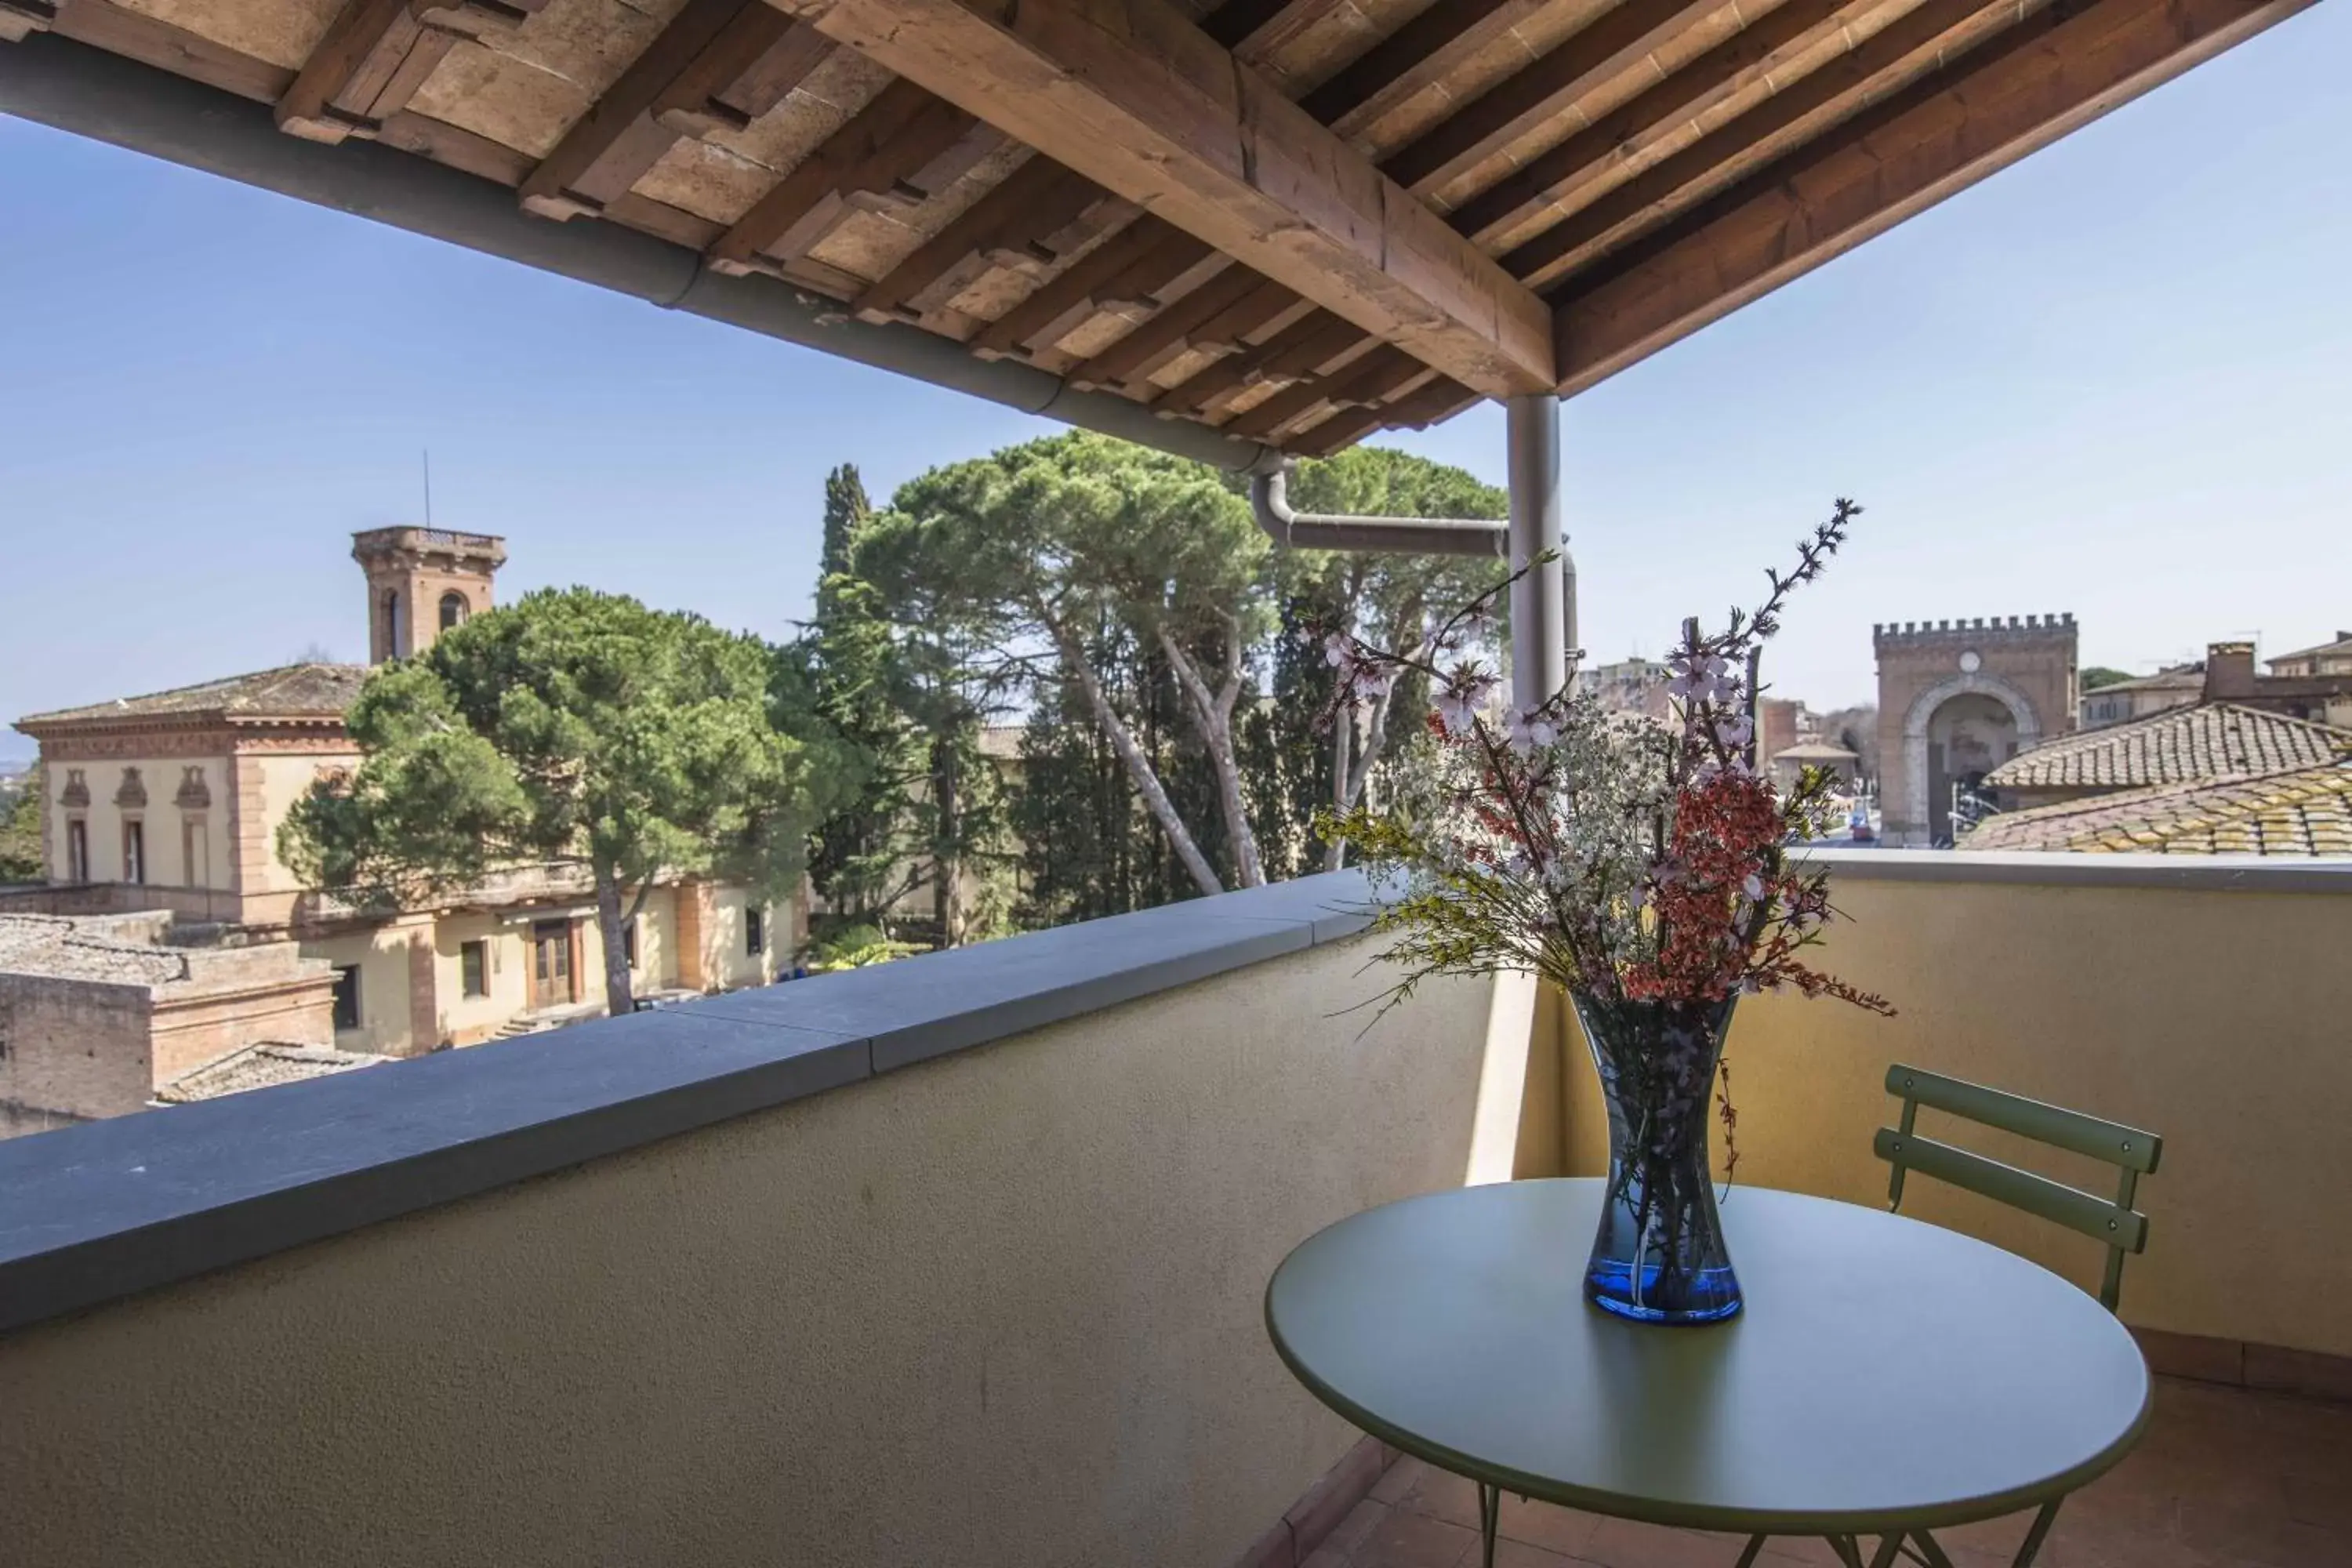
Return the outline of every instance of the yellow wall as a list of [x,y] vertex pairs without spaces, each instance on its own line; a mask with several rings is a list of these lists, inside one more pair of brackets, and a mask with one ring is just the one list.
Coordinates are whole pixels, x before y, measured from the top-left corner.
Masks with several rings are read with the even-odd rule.
[[711,917],[705,929],[708,986],[722,990],[768,984],[776,975],[780,951],[790,943],[790,933],[779,926],[778,915],[790,913],[787,906],[761,902],[766,915],[764,949],[759,955],[746,952],[745,909],[753,901],[751,894],[740,886],[715,885],[711,890]]
[[[1834,881],[1834,901],[1853,918],[1833,928],[1820,965],[1895,1003],[1901,1016],[1884,1020],[1839,1003],[1770,995],[1742,1001],[1729,1039],[1743,1182],[1884,1205],[1887,1168],[1872,1155],[1873,1132],[1900,1112],[1882,1090],[1885,1068],[1898,1060],[2148,1129],[2166,1140],[2159,1172],[2141,1181],[2137,1205],[2151,1217],[2147,1251],[2126,1264],[2122,1316],[2147,1328],[2352,1355],[2352,1252],[2344,1247],[2352,1189],[2352,900],[2340,895],[1849,879]],[[1916,1176],[1907,1183],[1904,1213],[1955,1226],[2028,1256],[2095,1289],[2105,1255],[2095,1241]],[[1923,1111],[1919,1130],[2112,1192],[2114,1170],[2038,1151]],[[1570,1074],[1571,1168],[1593,1173],[1606,1160],[1598,1089],[1588,1061]]]
[[[123,880],[122,823],[127,816],[142,819],[144,830],[147,885],[161,888],[229,889],[233,866],[229,825],[234,793],[227,756],[92,760],[47,764],[47,876],[59,883],[68,879],[67,821],[77,815],[87,819],[92,881]],[[211,802],[205,809],[186,812],[174,804],[186,767],[202,766]],[[148,801],[144,808],[121,808],[113,801],[127,767],[138,767]],[[203,818],[204,833],[196,876],[191,877],[184,854],[183,822],[191,816]],[[81,770],[91,798],[89,807],[68,809],[58,802],[72,769]]]
[[0,1511],[15,1557],[49,1568],[153,1563],[208,1566],[688,1563],[703,1568],[1214,1568],[1230,1562],[1351,1446],[1356,1434],[1297,1387],[1268,1348],[1259,1313],[1265,1279],[1297,1241],[1357,1209],[1463,1179],[1488,988],[1443,984],[1365,1032],[1363,946],[1346,942],[1265,964],[0,1339]]
[[240,758],[241,765],[256,771],[262,789],[265,857],[259,875],[243,889],[247,894],[301,891],[302,885],[278,854],[277,831],[295,804],[309,792],[322,768],[356,767],[362,759],[355,750],[346,755],[250,755]]
[[[404,1056],[418,1047],[412,1030],[409,946],[412,933],[425,928],[419,925],[397,924],[365,929],[300,942],[303,956],[322,959],[338,967],[356,964],[360,970],[361,1028],[335,1030],[334,1044],[344,1050]],[[456,988],[441,993],[444,1006]]]
[[[436,920],[434,931],[437,1010],[443,1036],[461,1044],[474,1044],[530,1006],[529,926],[504,923],[489,914],[446,914]],[[469,998],[465,994],[461,945],[476,939],[486,943],[486,996]]]

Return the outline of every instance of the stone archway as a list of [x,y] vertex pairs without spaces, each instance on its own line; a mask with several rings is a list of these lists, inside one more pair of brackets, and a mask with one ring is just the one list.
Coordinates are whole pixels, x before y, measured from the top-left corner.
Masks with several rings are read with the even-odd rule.
[[1978,671],[1955,674],[1921,691],[1906,709],[1902,730],[1905,766],[1906,820],[1932,839],[1928,826],[1933,820],[1930,797],[1929,728],[1937,710],[1952,699],[1967,695],[1984,695],[2006,708],[2015,721],[2017,748],[2020,753],[2038,744],[2042,735],[2042,723],[2031,700],[2017,685],[1997,675]]

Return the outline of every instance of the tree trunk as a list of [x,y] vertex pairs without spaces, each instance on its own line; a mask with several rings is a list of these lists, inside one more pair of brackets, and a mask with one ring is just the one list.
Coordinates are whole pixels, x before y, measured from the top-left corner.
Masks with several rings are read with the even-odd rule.
[[[1345,813],[1350,805],[1350,763],[1356,720],[1354,699],[1339,706],[1334,713],[1330,763],[1332,775],[1332,802],[1335,812]],[[1337,871],[1344,868],[1347,839],[1336,834],[1326,846],[1325,870]]]
[[1228,622],[1227,663],[1223,687],[1213,695],[1192,662],[1163,628],[1157,637],[1187,698],[1196,729],[1207,747],[1216,781],[1220,805],[1234,860],[1237,883],[1243,887],[1265,886],[1265,877],[1242,791],[1240,772],[1232,737],[1231,714],[1243,683],[1243,658],[1237,625]]
[[956,849],[961,836],[961,803],[952,731],[936,737],[932,743],[931,784],[936,816],[933,844],[934,912],[942,948],[960,946],[962,939],[960,875],[961,858]]
[[1146,805],[1201,890],[1207,895],[1223,891],[1223,885],[1173,806],[1150,763],[1137,744],[1129,730],[1109,702],[1097,675],[1074,640],[1056,627],[1053,630],[1056,647],[1065,667],[1076,676],[1096,720],[1106,733]]
[[[634,1011],[633,989],[624,935],[625,922],[617,868],[600,861],[593,868],[597,921],[602,945],[608,1012],[613,1016],[623,1016]],[[638,901],[643,902],[642,889]]]

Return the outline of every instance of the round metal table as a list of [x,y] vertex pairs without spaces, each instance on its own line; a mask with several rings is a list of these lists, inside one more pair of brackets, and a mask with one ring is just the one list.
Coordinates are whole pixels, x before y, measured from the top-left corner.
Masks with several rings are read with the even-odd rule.
[[2152,1384],[2130,1334],[2090,1296],[2036,1265],[1958,1233],[1873,1209],[1767,1189],[1736,1188],[1721,1209],[1746,1305],[1722,1324],[1671,1328],[1626,1322],[1589,1305],[1580,1285],[1602,1194],[1599,1180],[1544,1180],[1443,1191],[1353,1215],[1301,1243],[1273,1275],[1265,1310],[1275,1349],[1310,1392],[1369,1434],[1478,1485],[1487,1563],[1502,1492],[1658,1524],[1751,1534],[1743,1566],[1769,1535],[1819,1535],[1858,1568],[1866,1537],[1880,1568],[1905,1553],[1939,1568],[1948,1562],[1932,1530],[2037,1509],[2017,1563],[2025,1568],[2045,1538],[2061,1500],[2123,1458],[2148,1421]]

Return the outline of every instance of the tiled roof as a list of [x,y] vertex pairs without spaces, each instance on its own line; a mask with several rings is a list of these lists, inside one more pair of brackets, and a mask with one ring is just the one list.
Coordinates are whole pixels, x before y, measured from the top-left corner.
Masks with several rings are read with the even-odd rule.
[[2168,710],[2134,721],[2056,739],[2009,760],[1986,777],[1993,788],[2128,788],[2263,775],[2330,762],[2352,752],[2352,731],[2227,703],[2208,703]]
[[2330,643],[2295,650],[2266,660],[2266,664],[2273,667],[2281,663],[2316,657],[2352,655],[2352,631],[2339,632],[2337,639]]
[[2352,858],[2352,761],[2245,779],[2166,785],[2110,795],[1990,817],[1958,842],[1961,850],[2030,850]]
[[189,1103],[262,1088],[336,1074],[388,1061],[388,1057],[320,1047],[264,1043],[247,1047],[194,1068],[155,1089],[154,1100],[166,1104]]
[[340,718],[354,700],[370,670],[364,666],[306,662],[152,694],[29,716],[17,721],[19,728],[158,717],[215,716],[225,719],[299,718]]
[[2204,682],[2203,667],[2200,664],[2162,670],[2148,676],[2132,679],[2085,690],[2084,696],[2101,696],[2116,692],[2172,691],[2202,692]]

